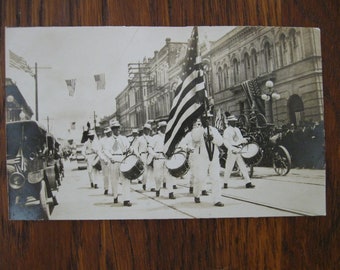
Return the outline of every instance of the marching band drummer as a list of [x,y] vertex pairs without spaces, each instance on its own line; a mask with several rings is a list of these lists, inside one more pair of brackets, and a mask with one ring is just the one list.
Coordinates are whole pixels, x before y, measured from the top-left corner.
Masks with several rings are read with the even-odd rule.
[[101,138],[100,143],[101,151],[98,152],[99,155],[101,159],[102,170],[104,186],[104,195],[108,195],[109,183],[109,171],[110,173],[109,163],[110,163],[104,152],[109,150],[110,149],[106,149],[109,145],[110,147],[110,142],[108,141],[112,140],[112,131],[109,126],[104,129],[104,136],[105,137]]
[[[143,127],[143,134],[139,137],[138,138],[137,147],[138,151],[137,153],[143,162],[144,164],[144,172],[142,176],[142,186],[143,190],[146,190],[147,186],[151,185],[150,181],[152,180],[152,169],[151,167],[147,165],[147,159],[149,152],[150,145],[152,141],[152,137],[150,135],[152,129],[150,124],[146,123]],[[155,191],[155,189],[151,187],[150,191]]]
[[156,187],[156,197],[160,197],[160,190],[163,183],[168,182],[168,195],[169,199],[175,199],[173,191],[173,177],[169,174],[168,170],[165,165],[166,159],[164,153],[164,144],[165,132],[167,123],[164,121],[158,122],[158,133],[153,136],[153,139],[150,145],[150,153],[153,157],[154,176]]
[[130,180],[124,177],[120,170],[120,166],[126,154],[129,149],[129,142],[127,137],[120,135],[120,124],[118,121],[114,121],[110,127],[112,131],[113,135],[110,139],[106,141],[106,146],[103,153],[107,156],[107,161],[110,161],[109,166],[109,174],[111,182],[112,191],[114,199],[114,203],[118,203],[118,192],[119,182],[123,183],[122,184],[122,188],[123,206],[131,206],[130,198],[131,194],[130,187]]
[[87,140],[84,144],[82,151],[83,155],[86,157],[87,165],[87,171],[89,176],[90,184],[92,188],[98,188],[97,184],[99,175],[99,170],[97,170],[94,166],[99,160],[98,152],[100,151],[100,148],[98,140],[95,135],[95,131],[91,129],[91,130],[88,131]]
[[231,173],[236,161],[237,163],[246,183],[245,188],[254,188],[255,186],[251,182],[245,163],[240,153],[242,143],[243,144],[248,142],[242,135],[240,129],[236,125],[237,119],[233,114],[227,117],[228,126],[225,130],[223,136],[223,140],[224,144],[228,149],[227,157],[225,166],[224,181],[224,188],[228,188],[228,181],[230,178]]
[[212,185],[212,194],[214,206],[221,207],[225,205],[221,201],[221,195],[220,178],[219,174],[220,170],[218,145],[220,147],[223,143],[223,139],[216,128],[209,125],[209,118],[213,115],[205,115],[201,117],[201,125],[194,126],[192,130],[192,144],[194,149],[192,153],[192,159],[194,178],[194,188],[193,192],[195,197],[194,199],[195,203],[200,203],[200,197],[205,179],[210,178]]

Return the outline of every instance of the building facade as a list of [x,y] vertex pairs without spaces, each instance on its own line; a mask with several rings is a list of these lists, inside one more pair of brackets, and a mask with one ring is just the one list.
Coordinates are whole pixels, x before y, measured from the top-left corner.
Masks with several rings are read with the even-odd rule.
[[[256,79],[262,94],[272,91],[280,95],[278,100],[263,101],[266,111],[266,118],[272,113],[272,120],[277,126],[288,123],[293,123],[297,125],[302,121],[322,121],[324,117],[323,110],[322,66],[320,36],[320,30],[313,28],[279,27],[238,27],[217,41],[207,55],[211,62],[213,95],[215,102],[215,109],[220,108],[225,111],[238,115],[249,112],[250,108],[241,85],[244,81]],[[273,89],[267,89],[266,84],[268,80],[273,81]]]
[[[220,109],[236,115],[247,114],[252,110],[242,87],[243,82],[255,79],[260,90],[259,96],[266,94],[270,95],[275,93],[279,99],[267,101],[262,100],[265,111],[265,117],[278,126],[288,123],[298,124],[303,121],[322,121],[324,117],[323,110],[322,66],[320,36],[320,30],[313,28],[283,27],[236,27],[217,41],[201,44],[200,50],[204,67],[206,83],[209,96],[213,101],[215,112]],[[128,86],[116,97],[117,117],[123,125],[129,129],[142,127],[146,121],[156,122],[168,116],[187,47],[187,43],[176,43],[167,38],[165,46],[155,53],[153,58],[145,59],[142,63],[128,64],[131,71]],[[268,81],[272,81],[273,87],[269,89],[266,85]]]
[[30,120],[33,115],[33,111],[32,110],[21,93],[17,86],[10,78],[6,78],[6,86],[5,84],[6,92],[6,122],[10,122],[22,120]]

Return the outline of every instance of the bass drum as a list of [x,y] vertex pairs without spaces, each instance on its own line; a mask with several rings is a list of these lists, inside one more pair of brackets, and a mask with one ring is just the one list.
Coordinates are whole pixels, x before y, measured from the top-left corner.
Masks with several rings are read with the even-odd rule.
[[177,178],[179,178],[185,175],[189,170],[189,166],[187,153],[184,151],[180,151],[175,153],[169,158],[171,159],[166,160],[166,162],[165,164],[170,174],[171,175]]
[[128,156],[124,158],[120,166],[120,170],[123,175],[128,179],[130,180],[134,180],[141,176],[143,174],[144,170],[144,164],[140,158],[135,155],[131,154],[133,155],[128,155]]
[[248,166],[253,166],[258,165],[261,161],[263,157],[263,153],[258,144],[256,143],[248,143],[243,146],[240,152],[245,162]]

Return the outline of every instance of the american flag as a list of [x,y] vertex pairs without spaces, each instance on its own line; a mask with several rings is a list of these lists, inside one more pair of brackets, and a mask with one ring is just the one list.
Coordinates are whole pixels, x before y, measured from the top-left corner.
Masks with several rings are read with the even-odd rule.
[[251,108],[253,109],[257,109],[260,113],[265,114],[265,108],[262,100],[261,97],[262,92],[258,85],[257,80],[255,79],[253,80],[248,80],[242,83],[241,85],[243,89],[248,101]]
[[104,73],[100,74],[94,75],[95,82],[97,83],[97,90],[104,90],[105,88],[105,74]]
[[70,80],[65,80],[67,87],[69,91],[69,96],[74,96],[75,90],[76,79],[68,79]]
[[226,128],[224,115],[222,113],[220,108],[217,112],[215,122],[215,127],[221,132],[223,132],[225,128]]
[[196,25],[193,29],[189,42],[182,70],[181,79],[177,87],[168,119],[168,122],[165,134],[164,147],[164,151],[168,157],[172,155],[176,146],[185,134],[185,130],[190,127],[195,120],[204,112],[207,101],[207,94],[205,86],[204,75],[200,58],[198,55],[198,30]]
[[19,56],[11,51],[10,49],[9,51],[9,66],[23,71],[31,75],[32,76],[34,76],[34,73],[29,66],[24,58]]

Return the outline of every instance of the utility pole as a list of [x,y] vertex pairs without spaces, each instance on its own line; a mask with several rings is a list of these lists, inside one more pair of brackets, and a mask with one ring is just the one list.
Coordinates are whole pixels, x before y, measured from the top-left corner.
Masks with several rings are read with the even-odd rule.
[[94,119],[94,131],[96,128],[96,118],[97,116],[95,110],[94,113],[94,117],[93,115]]
[[[36,105],[35,107],[36,121],[39,121],[39,113],[38,106],[39,108],[38,101],[38,66],[36,61],[35,66],[35,74],[33,76],[35,80],[35,105]],[[39,67],[39,69],[51,69],[51,67]]]

